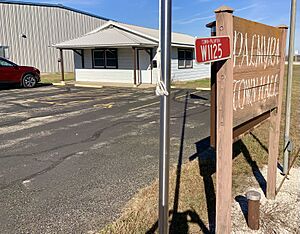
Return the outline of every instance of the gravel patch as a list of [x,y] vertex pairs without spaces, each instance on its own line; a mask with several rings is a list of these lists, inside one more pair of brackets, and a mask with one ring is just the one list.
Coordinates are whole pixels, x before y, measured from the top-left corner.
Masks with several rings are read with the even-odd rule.
[[[238,201],[234,202],[232,212],[232,233],[278,233],[282,234],[289,233],[300,233],[300,168],[291,168],[290,174],[284,183],[280,191],[277,195],[275,200],[267,200],[261,188],[249,188],[260,192],[262,196],[260,210],[260,230],[254,231],[249,229],[246,222],[245,215],[247,212],[247,202],[245,196],[239,196]],[[277,176],[277,188],[284,177],[278,171]],[[267,167],[264,167],[262,171],[263,176],[266,178],[267,172]]]

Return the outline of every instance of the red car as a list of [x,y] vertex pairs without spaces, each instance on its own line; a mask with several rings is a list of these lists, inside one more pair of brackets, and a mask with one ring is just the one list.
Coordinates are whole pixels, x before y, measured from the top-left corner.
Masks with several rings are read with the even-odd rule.
[[18,84],[26,88],[31,88],[35,86],[40,80],[40,72],[37,68],[26,66],[20,66],[8,60],[1,57],[0,58],[0,83],[5,84]]

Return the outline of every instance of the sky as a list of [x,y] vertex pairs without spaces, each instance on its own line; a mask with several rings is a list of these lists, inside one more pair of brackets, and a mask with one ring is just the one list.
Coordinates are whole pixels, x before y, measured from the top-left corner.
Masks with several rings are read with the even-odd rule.
[[[223,5],[227,5],[235,9],[234,15],[273,26],[277,26],[281,24],[290,25],[290,16],[291,0],[172,0],[172,30],[175,32],[187,33],[193,36],[202,37],[210,36],[210,31],[204,26],[209,22],[214,21],[214,10]],[[98,15],[104,17],[121,22],[154,28],[158,28],[159,0],[61,0],[28,0],[31,2],[56,3],[60,4]],[[297,9],[295,50],[298,50],[300,55],[300,4],[298,3]]]

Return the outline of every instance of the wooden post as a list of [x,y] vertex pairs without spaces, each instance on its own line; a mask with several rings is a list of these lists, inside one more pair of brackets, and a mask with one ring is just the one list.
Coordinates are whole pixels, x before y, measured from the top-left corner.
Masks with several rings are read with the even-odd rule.
[[260,193],[254,190],[250,190],[252,191],[248,191],[246,195],[247,196],[248,206],[248,225],[250,229],[255,230],[259,230],[260,222],[260,201],[261,197]]
[[59,49],[60,51],[60,58],[61,72],[61,81],[64,82],[64,69],[63,54],[63,49]]
[[216,76],[216,67],[217,63],[215,62],[214,61],[211,65],[211,93],[210,97],[211,97],[210,116],[210,146],[215,149],[216,149],[216,95],[217,91]]
[[133,59],[134,73],[134,78],[133,76],[134,80],[134,85],[137,85],[136,72],[136,51],[135,47],[131,48],[133,49]]
[[[217,110],[216,119],[216,130],[217,134],[216,138],[217,142],[216,147],[216,158],[217,162],[216,179],[216,234],[226,234],[231,232],[231,217],[232,189],[232,159],[233,125],[233,63],[231,58],[225,61],[217,62],[217,73],[216,80],[218,91],[216,98],[216,112]],[[232,14],[234,10],[229,7],[223,6],[215,10],[216,16],[216,36],[228,36],[233,39],[233,16]],[[231,39],[230,51],[232,55],[233,42]]]
[[277,162],[279,151],[280,124],[281,116],[282,102],[283,92],[284,76],[285,56],[286,44],[287,26],[283,25],[277,27],[281,29],[280,56],[280,79],[279,83],[278,102],[278,107],[271,111],[269,131],[269,148],[268,150],[269,154],[268,161],[267,184],[267,189],[266,194],[268,199],[275,199],[276,191],[276,182]]
[[[216,82],[216,67],[217,63],[213,62],[212,64],[211,62],[211,78],[210,85],[211,89],[210,98],[211,96],[210,104],[211,102],[210,111],[210,146],[215,149],[216,147],[216,100],[215,96],[217,91]],[[211,28],[211,37],[216,36],[216,23],[215,21],[206,25],[206,27]]]
[[84,57],[84,51],[82,48],[81,52],[81,56],[82,68],[84,68],[85,67],[84,62],[85,64]]
[[150,69],[151,73],[151,85],[153,82],[153,73],[152,75],[153,67],[152,61],[153,59],[153,52],[152,47],[150,50],[149,48],[150,61],[150,65],[151,71]]
[[135,50],[137,51],[136,54],[136,61],[137,65],[136,63],[138,73],[137,76],[137,82],[140,86],[141,82],[141,75],[140,66],[140,62],[139,64],[140,58],[139,53],[140,49],[139,48]]

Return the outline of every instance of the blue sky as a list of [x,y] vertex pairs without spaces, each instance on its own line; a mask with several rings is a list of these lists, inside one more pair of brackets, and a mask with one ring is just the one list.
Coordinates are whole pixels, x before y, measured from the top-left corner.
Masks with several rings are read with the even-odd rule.
[[[291,0],[173,0],[173,31],[185,33],[195,36],[209,36],[209,30],[205,29],[205,24],[213,20],[214,16],[213,11],[221,5],[226,5],[235,9],[234,14],[238,16],[263,23],[275,26],[282,24],[289,25],[290,4]],[[158,27],[158,0],[64,0],[60,1],[56,0],[32,0],[29,2],[36,2],[59,3],[71,7],[92,13],[115,20],[127,23],[156,28]],[[297,11],[296,37],[295,48],[300,51],[300,7],[298,2]]]

